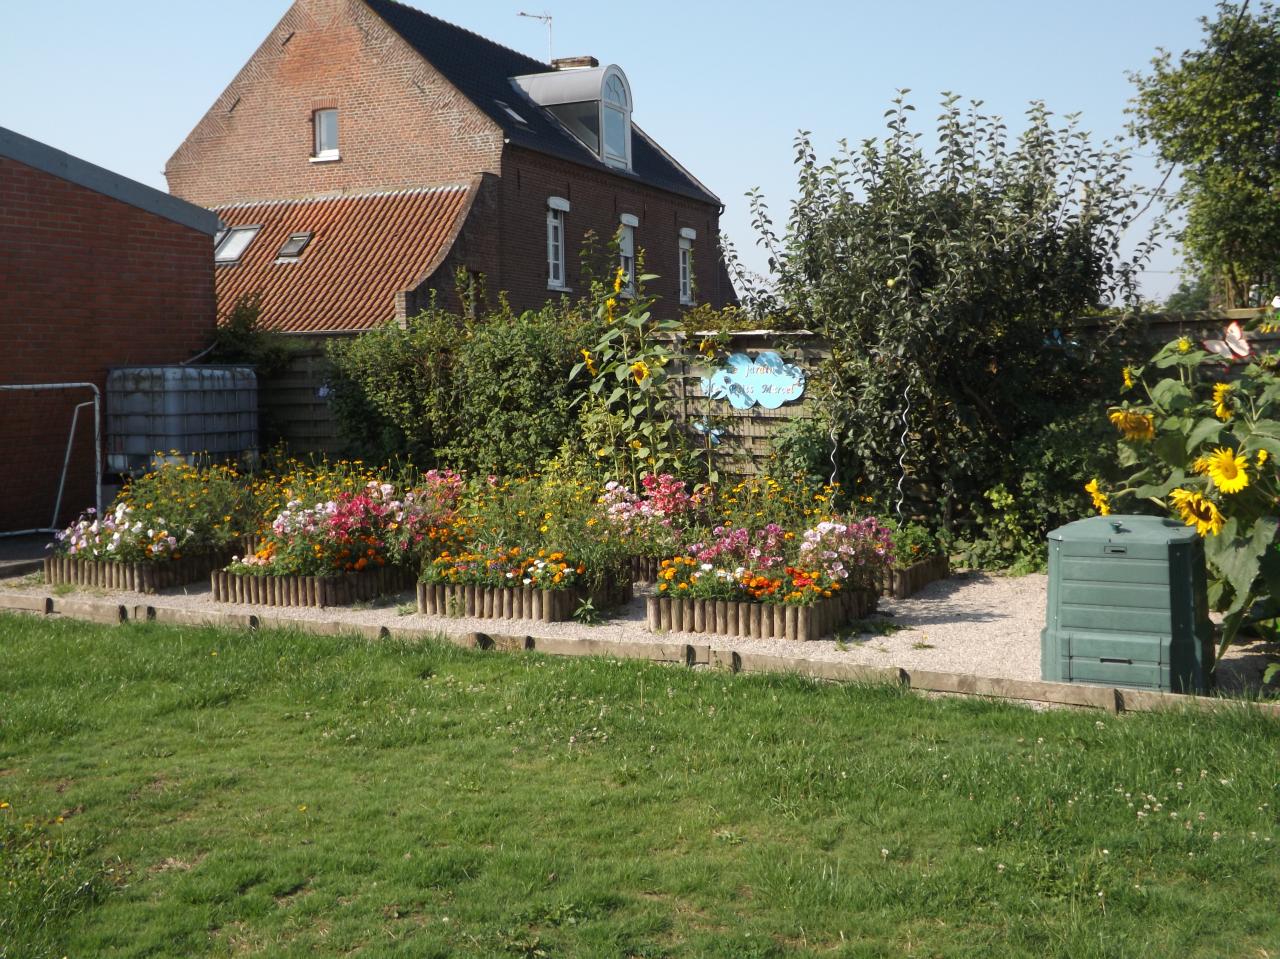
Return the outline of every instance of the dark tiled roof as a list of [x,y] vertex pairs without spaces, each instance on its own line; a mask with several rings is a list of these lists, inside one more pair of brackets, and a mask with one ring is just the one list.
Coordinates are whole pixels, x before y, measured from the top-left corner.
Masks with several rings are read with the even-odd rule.
[[[365,0],[366,4],[454,86],[501,127],[511,143],[719,206],[721,201],[633,124],[632,173],[608,166],[556,122],[548,112],[526,100],[510,82],[511,77],[551,71],[551,66],[394,0]],[[507,114],[498,101],[507,103],[529,122],[522,124]]]
[[[223,316],[244,293],[261,295],[260,322],[264,328],[292,332],[361,331],[378,327],[395,318],[395,294],[415,288],[441,265],[471,205],[476,186],[471,184],[311,200],[273,201],[233,205],[215,209],[227,226],[262,226],[238,263],[215,267],[218,310]],[[276,263],[278,252],[291,233],[312,232],[312,238],[296,262]]]

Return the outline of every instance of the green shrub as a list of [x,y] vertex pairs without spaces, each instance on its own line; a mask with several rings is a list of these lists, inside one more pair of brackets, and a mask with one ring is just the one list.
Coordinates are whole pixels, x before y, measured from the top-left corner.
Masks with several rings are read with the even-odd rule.
[[833,445],[830,433],[830,426],[823,420],[815,418],[796,418],[787,421],[775,429],[771,437],[771,443],[773,450],[771,472],[780,476],[802,476],[811,482],[822,483],[828,480],[834,469],[832,458]]
[[1089,502],[1081,487],[1087,477],[1099,477],[1107,481],[1116,475],[1114,431],[1097,409],[1087,409],[1060,417],[1017,441],[1007,470],[992,477],[1001,480],[984,492],[983,501],[973,509],[973,520],[960,548],[965,563],[979,568],[1008,569],[1016,573],[1044,570],[1046,562],[1046,536],[1051,530],[1088,514]]
[[427,310],[401,327],[390,325],[329,347],[338,375],[335,406],[342,433],[354,454],[379,461],[397,455],[422,467],[439,466],[498,473],[537,469],[556,454],[566,437],[577,434],[577,412],[569,407],[576,391],[570,387],[569,374],[584,344],[593,342],[598,334],[591,312],[566,302],[515,316],[504,306],[476,321],[436,309]]

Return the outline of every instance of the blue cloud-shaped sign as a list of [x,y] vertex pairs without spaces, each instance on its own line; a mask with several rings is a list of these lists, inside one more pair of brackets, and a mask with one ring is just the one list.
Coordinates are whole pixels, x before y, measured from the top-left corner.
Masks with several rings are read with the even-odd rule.
[[754,359],[745,353],[733,353],[727,359],[723,367],[701,380],[703,392],[710,398],[728,400],[735,409],[746,410],[757,404],[768,409],[776,409],[786,402],[798,400],[804,394],[805,378],[803,370],[795,365],[786,363],[777,352],[767,351],[758,354]]

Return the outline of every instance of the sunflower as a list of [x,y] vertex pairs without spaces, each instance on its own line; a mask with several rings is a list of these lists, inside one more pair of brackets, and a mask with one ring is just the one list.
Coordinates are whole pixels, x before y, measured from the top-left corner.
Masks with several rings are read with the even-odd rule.
[[1256,459],[1257,466],[1260,468],[1267,462],[1269,454],[1265,448],[1257,450]]
[[1179,353],[1185,354],[1190,352],[1192,348],[1192,342],[1188,337],[1184,336],[1177,341],[1177,349]]
[[1098,480],[1095,478],[1084,486],[1084,490],[1091,495],[1094,508],[1103,516],[1110,515],[1110,509],[1108,495],[1101,491]]
[[1234,451],[1225,447],[1214,450],[1209,456],[1198,458],[1194,466],[1197,472],[1207,473],[1219,491],[1229,494],[1238,492],[1248,486],[1249,478],[1246,468],[1248,464],[1247,458],[1239,455]]
[[1125,366],[1122,371],[1123,383],[1125,389],[1130,389],[1134,386],[1134,381],[1131,367]]
[[1214,503],[1198,492],[1176,488],[1170,495],[1173,507],[1186,525],[1195,527],[1200,535],[1217,535],[1222,529],[1225,520]]
[[650,376],[650,368],[643,360],[638,360],[630,365],[629,370],[638,385]]
[[1224,421],[1231,420],[1233,413],[1228,403],[1229,394],[1234,390],[1234,385],[1229,383],[1218,383],[1213,388],[1213,399],[1215,406],[1215,416]]
[[1151,415],[1125,410],[1113,410],[1109,415],[1110,422],[1124,435],[1125,440],[1150,440],[1154,438],[1154,421]]
[[598,370],[590,352],[584,348],[580,350],[586,368],[590,375],[594,377],[598,374]]

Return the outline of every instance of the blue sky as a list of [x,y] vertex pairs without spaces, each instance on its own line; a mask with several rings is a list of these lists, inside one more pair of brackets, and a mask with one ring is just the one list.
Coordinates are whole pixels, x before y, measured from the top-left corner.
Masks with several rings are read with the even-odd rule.
[[[779,220],[784,218],[795,180],[791,145],[798,129],[811,130],[821,155],[833,153],[841,136],[853,142],[882,133],[884,111],[898,88],[909,87],[923,127],[931,125],[941,90],[954,91],[1005,117],[1015,134],[1029,99],[1042,99],[1058,114],[1081,112],[1082,125],[1100,138],[1122,134],[1132,86],[1124,73],[1145,69],[1158,46],[1179,52],[1200,45],[1199,16],[1213,14],[1210,0],[1079,0],[1051,3],[1004,0],[900,0],[894,3],[752,0],[698,3],[649,0],[630,13],[620,4],[564,0],[415,0],[415,6],[536,57],[547,57],[546,30],[518,11],[553,14],[555,55],[591,54],[626,70],[635,96],[635,120],[726,202],[722,226],[751,265],[760,266],[743,193],[760,186]],[[0,124],[163,190],[165,161],[287,8],[287,0],[126,0],[49,0],[7,5],[0,34]],[[1143,281],[1146,296],[1161,298],[1177,285],[1178,253],[1167,243]],[[1160,179],[1150,158],[1137,157],[1137,180],[1152,186]]]

